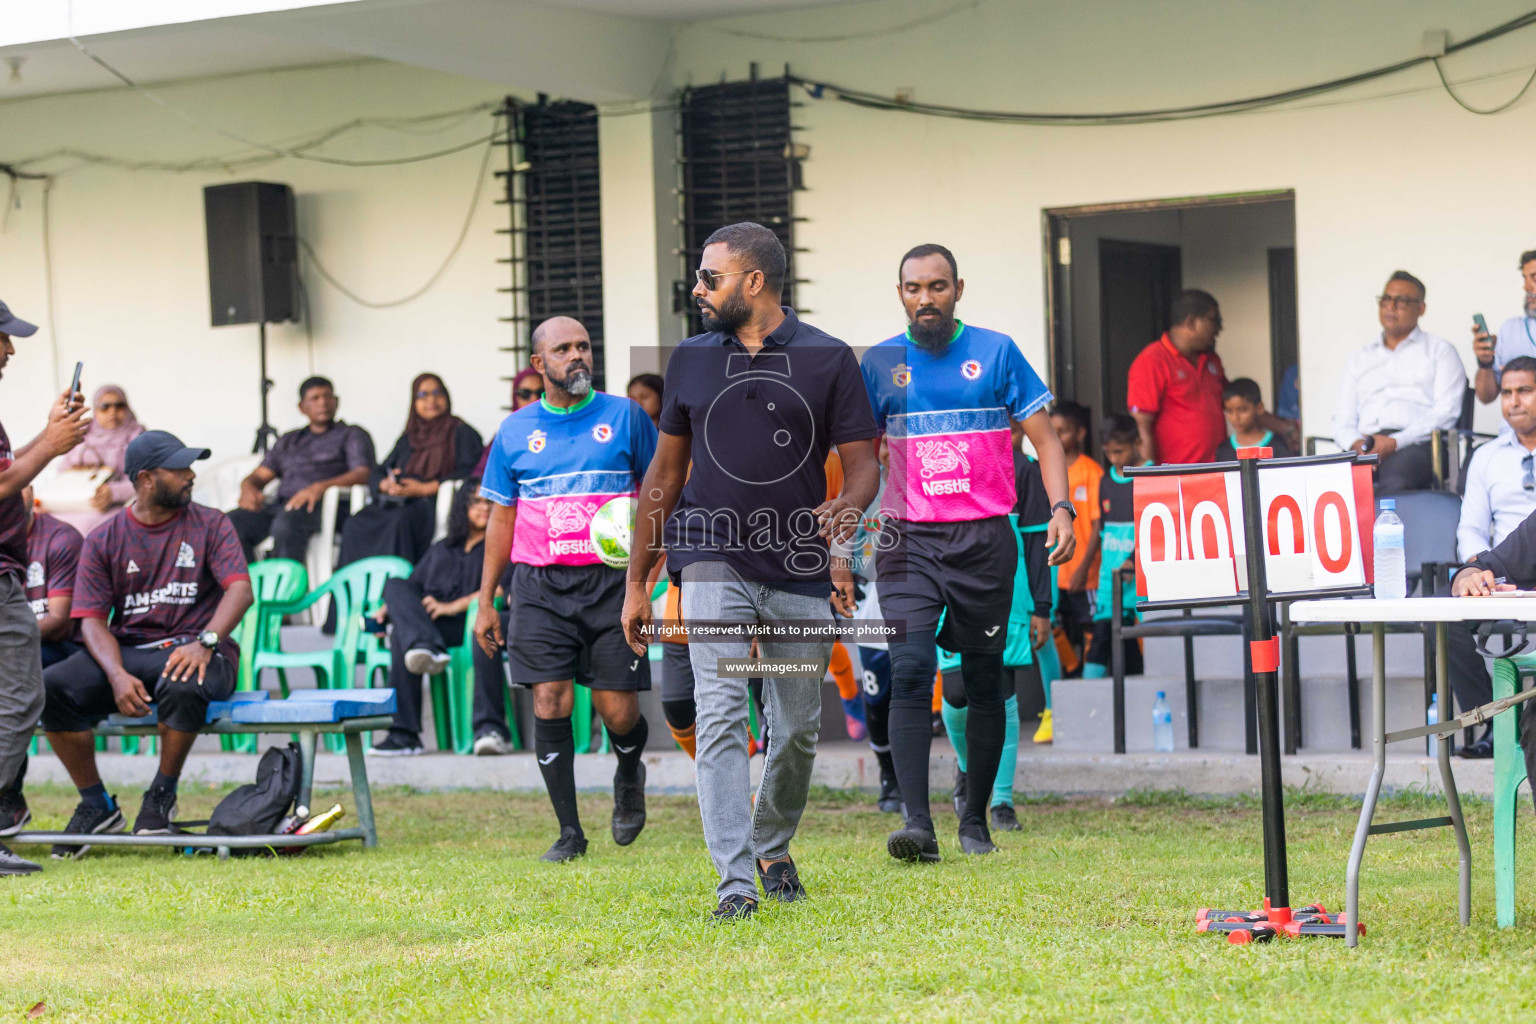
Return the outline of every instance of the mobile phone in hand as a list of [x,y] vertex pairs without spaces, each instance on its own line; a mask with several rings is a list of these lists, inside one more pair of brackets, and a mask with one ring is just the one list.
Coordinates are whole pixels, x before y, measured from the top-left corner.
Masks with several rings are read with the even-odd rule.
[[67,395],[67,403],[72,404],[75,396],[79,391],[83,368],[83,362],[77,361],[73,374],[72,380]]
[[1481,313],[1473,315],[1474,324],[1482,334],[1487,335],[1491,333],[1488,328],[1485,318]]

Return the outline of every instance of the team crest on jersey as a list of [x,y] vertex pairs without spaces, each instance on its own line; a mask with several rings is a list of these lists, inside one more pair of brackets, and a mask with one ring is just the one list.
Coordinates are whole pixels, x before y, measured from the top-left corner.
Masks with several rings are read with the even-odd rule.
[[602,443],[606,443],[612,440],[614,433],[611,425],[604,423],[599,423],[592,428],[591,435],[595,441]]
[[593,502],[569,501],[553,501],[548,508],[548,534],[552,539],[586,530],[591,520],[600,506]]
[[528,450],[532,453],[537,454],[543,451],[545,447],[547,435],[542,430],[534,430],[529,433],[527,441]]
[[130,559],[127,564],[126,571],[127,574],[136,574],[141,571],[134,560]]
[[896,387],[905,388],[910,384],[912,377],[910,367],[904,362],[894,366],[892,370],[892,377],[893,383]]
[[179,547],[175,563],[175,568],[196,568],[196,563],[195,554],[193,549],[188,543],[182,542]]
[[969,475],[970,469],[969,462],[965,454],[968,450],[968,442],[954,442],[942,439],[925,441],[917,441],[914,452],[920,463],[920,475],[926,480],[938,474],[951,472],[958,468]]
[[963,377],[967,380],[973,381],[978,379],[982,372],[982,366],[977,360],[967,360],[962,365],[960,369]]
[[44,586],[46,581],[44,567],[41,562],[33,561],[28,565],[26,577],[26,588],[34,588]]

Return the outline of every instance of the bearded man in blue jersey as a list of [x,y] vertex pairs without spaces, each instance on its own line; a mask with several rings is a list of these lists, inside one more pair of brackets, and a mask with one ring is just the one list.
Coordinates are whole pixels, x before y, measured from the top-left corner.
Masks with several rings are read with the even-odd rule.
[[1018,421],[1037,452],[1051,511],[1046,540],[1051,566],[1068,561],[1074,548],[1065,456],[1046,410],[1053,397],[1009,336],[957,321],[954,310],[965,289],[951,251],[931,243],[911,249],[900,262],[898,292],[909,319],[908,330],[869,349],[862,359],[862,371],[877,423],[887,437],[890,469],[880,514],[882,535],[875,552],[876,581],[885,622],[903,631],[889,643],[892,694],[889,719],[891,753],[906,812],[906,824],[888,837],[888,853],[905,862],[941,859],[929,808],[930,696],[937,662],[936,645],[960,654],[967,706],[968,786],[959,828],[960,849],[968,855],[995,852],[987,823],[988,805],[1005,740],[1007,696],[1003,661],[1018,553],[1008,514],[1016,505],[1011,423]]

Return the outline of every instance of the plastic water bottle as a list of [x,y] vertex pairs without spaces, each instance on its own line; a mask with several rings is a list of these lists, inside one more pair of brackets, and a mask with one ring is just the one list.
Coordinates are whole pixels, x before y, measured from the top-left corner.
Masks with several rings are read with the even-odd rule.
[[1155,752],[1173,752],[1174,746],[1172,715],[1163,691],[1158,691],[1152,710],[1153,728],[1153,744]]
[[[1433,694],[1426,716],[1426,725],[1435,725],[1439,723],[1438,694]],[[1432,758],[1438,757],[1439,736],[1431,734],[1427,738],[1427,755]]]
[[1407,597],[1404,528],[1402,521],[1395,515],[1395,500],[1383,499],[1379,502],[1380,512],[1375,522],[1373,533],[1374,596],[1378,599],[1401,599]]

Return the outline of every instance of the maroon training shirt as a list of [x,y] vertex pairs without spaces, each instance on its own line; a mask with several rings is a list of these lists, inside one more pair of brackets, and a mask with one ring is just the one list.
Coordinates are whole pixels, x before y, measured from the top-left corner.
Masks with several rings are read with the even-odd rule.
[[48,598],[72,596],[78,563],[84,541],[82,535],[72,526],[46,514],[37,514],[28,537],[28,561],[26,573],[26,598],[39,621],[47,615]]
[[[12,573],[25,578],[27,560],[27,540],[26,511],[22,496],[19,492],[14,495],[0,500],[0,573]],[[4,428],[0,425],[0,473],[11,467],[13,459],[11,444]]]
[[[165,523],[149,527],[135,518],[131,507],[93,531],[85,540],[77,571],[71,615],[75,618],[111,619],[111,631],[123,646],[142,646],[174,638],[194,639],[207,628],[225,589],[233,582],[249,579],[247,564],[234,528],[223,513],[192,502]],[[235,646],[227,641],[220,648],[227,658],[235,657]]]

